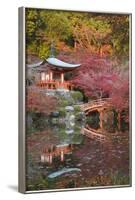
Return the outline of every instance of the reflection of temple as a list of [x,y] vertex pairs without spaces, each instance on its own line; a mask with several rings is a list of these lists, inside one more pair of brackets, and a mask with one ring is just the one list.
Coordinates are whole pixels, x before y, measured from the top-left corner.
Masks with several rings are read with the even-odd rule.
[[60,161],[64,161],[64,155],[67,154],[72,153],[72,150],[73,148],[71,144],[66,144],[62,145],[52,146],[53,147],[43,149],[41,156],[41,162],[46,163],[52,164],[50,163],[52,163],[54,158],[60,158]]
[[76,68],[80,66],[80,64],[70,64],[62,61],[54,57],[53,53],[54,49],[55,48],[51,47],[51,54],[49,58],[45,61],[34,64],[27,65],[29,69],[30,68],[32,68],[34,70],[39,73],[39,79],[37,82],[37,86],[39,86],[48,89],[65,89],[72,90],[72,84],[68,81],[65,80],[65,75],[69,72],[73,71]]

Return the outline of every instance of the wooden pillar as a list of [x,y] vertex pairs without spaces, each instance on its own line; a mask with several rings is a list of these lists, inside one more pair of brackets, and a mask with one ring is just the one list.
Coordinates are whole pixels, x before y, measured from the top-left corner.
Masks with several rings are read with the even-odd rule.
[[57,82],[56,85],[56,89],[60,88],[59,87],[59,82]]
[[53,78],[53,73],[54,72],[50,71],[50,79],[52,82]]
[[64,73],[61,73],[61,83],[65,82],[64,81]]
[[49,158],[50,160],[49,155],[48,155],[46,156],[45,157],[45,161],[48,162],[49,162]]
[[52,154],[50,154],[49,157],[49,163],[52,164]]
[[120,111],[116,112],[118,113],[117,117],[118,123],[118,130],[122,129],[121,128],[121,112]]
[[73,85],[71,83],[70,88],[70,90],[73,90]]
[[77,43],[75,39],[74,44],[74,48],[76,51],[77,47]]
[[46,76],[45,72],[41,72],[41,81],[45,81],[46,77]]
[[46,74],[46,81],[50,80],[49,79],[49,74]]
[[42,154],[41,157],[41,162],[44,162],[45,161],[44,154]]
[[64,161],[64,153],[65,152],[61,151],[61,161]]
[[103,110],[99,110],[100,118],[100,128],[102,131],[103,127]]

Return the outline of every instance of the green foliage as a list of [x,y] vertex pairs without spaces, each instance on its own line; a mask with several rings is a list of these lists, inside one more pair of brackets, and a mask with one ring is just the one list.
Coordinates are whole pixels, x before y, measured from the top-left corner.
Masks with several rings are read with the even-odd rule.
[[[48,121],[48,118],[42,113],[35,113],[34,111],[32,112],[27,112],[27,123],[26,122],[27,130],[27,135],[33,134],[34,133],[38,131],[42,131],[47,127],[48,123],[47,119]],[[29,121],[28,119],[29,117],[30,119]]]
[[38,15],[37,10],[33,9],[27,9],[26,14],[26,37],[28,42],[30,41],[31,43],[32,39],[34,39],[36,32],[36,31],[38,27],[38,20],[37,22],[38,18]]
[[74,99],[73,101],[72,96],[67,98],[63,96],[59,96],[59,106],[61,107],[65,107],[71,105],[75,104],[74,103]]
[[111,173],[111,181],[112,185],[128,185],[129,183],[129,176],[123,174],[119,171],[114,172],[116,173]]
[[65,117],[66,116],[66,112],[65,108],[61,107],[62,108],[59,108],[60,117]]
[[44,59],[48,57],[50,53],[49,47],[44,44],[41,44],[39,47],[39,49],[38,54],[41,59]]
[[37,176],[34,180],[31,180],[27,181],[27,190],[31,191],[36,190],[34,191],[38,190],[47,189],[52,189],[54,184],[53,181],[51,181],[46,178],[45,178],[41,175]]
[[104,45],[109,45],[114,55],[119,57],[124,56],[128,57],[129,45],[129,15],[116,15],[96,14],[76,12],[52,11],[46,10],[46,11],[38,9],[34,9],[28,8],[26,11],[26,30],[27,50],[31,53],[36,53],[40,58],[44,58],[48,56],[49,52],[49,48],[52,41],[54,41],[57,47],[62,42],[67,46],[71,48],[72,47],[76,48],[76,44],[79,48],[85,49],[99,53],[102,48],[104,48]]
[[83,99],[83,97],[82,93],[78,91],[75,91],[71,93],[72,98],[73,98],[76,103],[82,101]]
[[31,44],[29,44],[29,41],[26,45],[26,47],[28,52],[33,52],[31,53],[37,54],[38,50],[38,45],[36,41],[31,41]]
[[46,32],[47,30],[48,36],[49,34],[51,38],[56,41],[59,40],[63,40],[67,39],[70,35],[71,31],[70,33],[70,28],[68,18],[67,20],[66,16],[64,16],[62,12],[54,12],[53,17],[51,15],[49,19],[48,17]]
[[112,40],[113,46],[115,49],[115,53],[119,55],[119,56],[126,57],[124,56],[128,57],[129,49],[129,30],[128,32],[129,28],[129,17],[127,16],[123,16],[125,17],[121,17],[116,21],[114,22],[112,27],[113,29],[112,36]]
[[80,106],[74,106],[74,112],[76,113],[81,111]]
[[[27,47],[27,51],[28,49],[30,53],[36,52],[37,54],[40,58],[47,58],[50,52],[49,51],[50,45],[52,41],[55,41],[55,45],[60,42],[59,41],[63,40],[63,41],[68,39],[69,36],[70,38],[71,32],[69,22],[67,18],[63,14],[63,12],[52,11],[48,11],[44,12],[43,10],[27,9],[26,12],[26,33]],[[35,45],[36,43],[36,46],[33,46],[33,41]],[[35,47],[38,46],[38,48]]]
[[61,99],[59,105],[60,103],[61,108],[62,107],[68,106],[68,100],[62,99]]
[[90,125],[91,128],[95,128],[95,129],[99,128],[99,114],[98,113],[94,113],[92,116],[87,116],[86,121],[86,123]]

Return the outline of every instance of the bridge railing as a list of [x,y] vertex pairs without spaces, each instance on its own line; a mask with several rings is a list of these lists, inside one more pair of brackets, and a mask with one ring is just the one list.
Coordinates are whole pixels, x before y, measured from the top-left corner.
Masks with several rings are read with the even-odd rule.
[[111,98],[102,98],[104,99],[93,100],[87,103],[80,105],[81,109],[87,110],[87,109],[91,107],[95,107],[99,105],[101,106],[105,104],[110,102]]
[[84,128],[83,131],[83,135],[84,135],[89,138],[98,140],[98,141],[102,142],[106,141],[106,136],[103,134],[97,132],[91,129]]

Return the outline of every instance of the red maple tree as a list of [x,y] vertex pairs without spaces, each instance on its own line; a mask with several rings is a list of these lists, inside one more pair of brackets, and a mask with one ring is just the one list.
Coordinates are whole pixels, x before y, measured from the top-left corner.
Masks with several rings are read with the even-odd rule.
[[74,76],[72,80],[72,83],[77,87],[83,90],[84,94],[92,99],[100,99],[106,97],[107,97],[111,98],[112,104],[117,108],[121,109],[126,108],[128,107],[129,93],[129,87],[128,70],[118,66],[118,65],[117,61],[113,60],[108,59],[110,58],[102,57],[102,58],[97,55],[82,54],[80,57],[82,57],[80,61],[82,64],[76,71]]
[[39,113],[46,113],[44,114],[48,115],[53,111],[55,110],[58,104],[58,99],[57,101],[56,97],[52,96],[47,96],[44,91],[36,87],[32,86],[27,88],[26,101],[26,105],[27,111],[33,111]]

